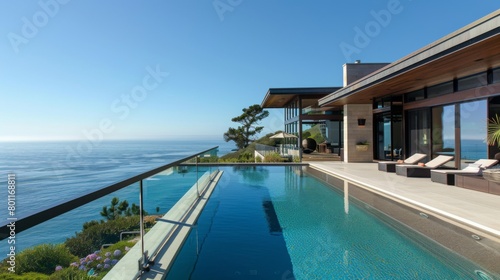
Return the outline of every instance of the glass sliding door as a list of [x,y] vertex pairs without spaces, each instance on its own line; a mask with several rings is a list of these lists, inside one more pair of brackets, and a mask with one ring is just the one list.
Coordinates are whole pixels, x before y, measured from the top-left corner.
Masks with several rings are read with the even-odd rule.
[[375,151],[376,155],[375,155],[377,159],[387,160],[391,160],[393,155],[393,150],[391,138],[391,124],[390,113],[385,113],[381,114],[377,114],[375,117],[376,129],[376,136]]
[[[450,105],[446,106],[432,107],[432,153],[433,157],[440,155],[446,155],[456,157],[455,144],[455,105]],[[451,167],[455,167],[455,161],[450,161],[445,165]]]
[[460,132],[461,140],[460,138],[461,150],[461,164],[464,166],[479,159],[488,158],[487,149],[487,145],[485,141],[487,134],[487,100],[480,100],[478,101],[468,102],[460,104]]
[[389,112],[378,114],[374,115],[375,121],[375,158],[381,160],[396,160],[402,158],[401,154],[403,150],[402,131],[402,118],[400,114],[392,114]]
[[422,110],[408,111],[407,114],[407,133],[408,141],[407,139],[408,146],[406,150],[407,151],[406,156],[408,157],[416,153],[420,153],[427,154],[425,161],[429,161],[431,158],[431,150],[430,117],[430,109],[424,109]]

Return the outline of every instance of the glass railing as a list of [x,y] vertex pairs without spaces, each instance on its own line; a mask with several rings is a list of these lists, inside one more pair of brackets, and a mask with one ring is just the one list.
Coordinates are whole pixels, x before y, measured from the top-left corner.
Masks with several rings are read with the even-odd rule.
[[82,277],[95,276],[99,279],[134,279],[144,271],[148,270],[172,232],[197,202],[218,173],[218,166],[208,164],[199,164],[215,161],[218,146],[162,166],[59,204],[49,207],[42,211],[20,217],[13,215],[0,224],[0,245],[2,255],[8,257],[0,263],[1,272],[13,272],[20,274],[31,272],[50,274],[56,279],[78,279]]

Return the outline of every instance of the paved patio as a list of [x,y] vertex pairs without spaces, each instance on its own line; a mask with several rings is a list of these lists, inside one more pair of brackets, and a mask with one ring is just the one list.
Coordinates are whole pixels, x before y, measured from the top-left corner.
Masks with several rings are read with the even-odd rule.
[[389,173],[378,171],[377,163],[357,163],[331,162],[309,162],[310,166],[365,187],[373,189],[386,195],[391,196],[409,203],[439,214],[458,222],[481,230],[491,235],[500,242],[500,196],[432,182],[430,178],[410,178],[399,176],[394,173]]

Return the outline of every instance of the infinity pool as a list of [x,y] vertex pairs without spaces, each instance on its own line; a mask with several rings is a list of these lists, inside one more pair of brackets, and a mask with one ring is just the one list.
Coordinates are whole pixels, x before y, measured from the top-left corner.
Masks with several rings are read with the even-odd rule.
[[475,272],[479,267],[450,252],[429,251],[420,245],[426,240],[409,239],[399,230],[372,215],[357,201],[346,200],[341,192],[302,172],[302,167],[280,166],[222,167],[224,173],[198,222],[170,270],[167,279],[480,279]]

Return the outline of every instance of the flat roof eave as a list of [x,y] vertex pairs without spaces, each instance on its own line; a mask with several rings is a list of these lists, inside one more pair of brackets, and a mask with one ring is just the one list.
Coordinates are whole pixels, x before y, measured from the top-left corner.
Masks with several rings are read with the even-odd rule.
[[[438,83],[440,79],[445,79],[445,75],[452,76],[473,74],[474,69],[470,62],[459,57],[466,57],[477,63],[477,67],[495,67],[500,66],[500,48],[498,44],[500,32],[500,9],[442,38],[394,62],[335,92],[324,97],[319,100],[319,106],[340,105],[350,103],[368,103],[372,97],[383,96],[394,92],[399,93],[409,92],[417,84],[429,83],[433,82]],[[398,83],[394,83],[383,92],[379,85],[414,70],[430,67],[426,71],[428,76],[420,77],[414,72],[411,76],[412,80],[402,78]],[[432,64],[450,56],[449,62],[440,69],[434,69]],[[488,48],[489,52],[482,52],[472,47],[480,43]],[[377,93],[370,93],[370,96],[362,96],[369,90],[373,88],[378,85]],[[466,50],[473,49],[481,59],[476,59]],[[483,54],[489,54],[492,59],[483,59]],[[459,65],[466,65],[462,71]]]
[[261,107],[266,108],[283,108],[292,100],[296,97],[308,97],[315,98],[319,99],[340,89],[342,87],[299,87],[297,88],[269,88],[261,104]]

